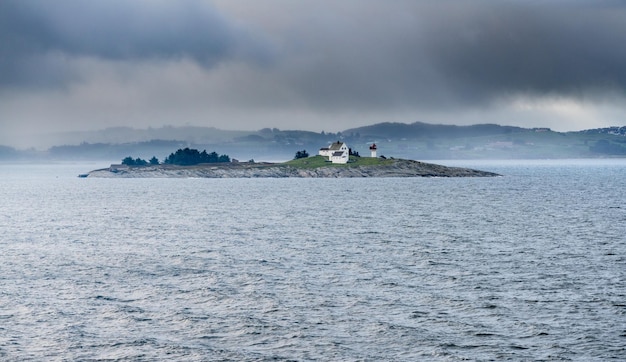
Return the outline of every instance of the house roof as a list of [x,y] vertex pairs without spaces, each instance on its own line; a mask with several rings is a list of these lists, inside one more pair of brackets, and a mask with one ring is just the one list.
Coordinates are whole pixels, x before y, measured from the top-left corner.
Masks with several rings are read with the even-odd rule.
[[329,149],[335,151],[333,150],[338,150],[345,144],[342,142],[337,141],[337,142],[332,143],[329,148]]
[[331,155],[334,156],[341,156],[345,153],[342,151],[336,151]]

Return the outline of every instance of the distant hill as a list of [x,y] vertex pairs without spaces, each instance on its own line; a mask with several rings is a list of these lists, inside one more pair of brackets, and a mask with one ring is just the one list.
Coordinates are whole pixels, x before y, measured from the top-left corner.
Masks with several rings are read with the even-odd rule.
[[367,137],[395,139],[446,138],[473,137],[479,137],[491,135],[509,134],[517,132],[523,132],[528,130],[523,128],[510,126],[502,126],[494,124],[482,124],[466,126],[431,124],[416,122],[411,124],[397,123],[382,123],[356,128],[348,129],[342,132],[342,134],[358,134],[362,137]]
[[14,148],[6,146],[0,146],[0,159],[6,159],[15,157],[16,153],[17,155],[17,150],[14,149]]
[[606,134],[611,135],[626,136],[626,126],[621,126],[623,127],[613,127],[601,128],[579,131],[579,133],[588,134]]
[[337,140],[345,142],[355,151],[364,156],[369,155],[369,146],[376,142],[379,155],[417,160],[458,159],[508,159],[626,157],[626,127],[612,127],[573,132],[555,132],[547,128],[527,128],[489,124],[482,124],[466,126],[440,125],[417,122],[412,124],[398,123],[381,123],[368,126],[348,129],[342,132],[332,133],[266,128],[256,131],[230,131],[207,127],[171,127],[136,129],[123,127],[111,128],[96,132],[81,132],[58,134],[65,142],[55,144],[45,152],[20,151],[7,147],[0,147],[0,159],[22,159],[29,158],[74,160],[82,159],[120,160],[128,156],[149,159],[154,156],[161,160],[177,149],[187,147],[212,151],[245,161],[253,159],[257,161],[283,161],[292,159],[297,151],[304,150],[313,155],[321,148]]

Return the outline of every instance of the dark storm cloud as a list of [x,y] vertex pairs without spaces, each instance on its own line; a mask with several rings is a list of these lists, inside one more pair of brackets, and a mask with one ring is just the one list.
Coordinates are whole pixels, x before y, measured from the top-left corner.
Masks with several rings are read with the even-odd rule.
[[222,61],[245,58],[260,60],[268,55],[251,34],[235,27],[217,13],[216,9],[204,2],[190,0],[170,1],[126,1],[116,0],[98,1],[64,0],[47,1],[43,0],[9,0],[0,2],[0,82],[6,83],[55,83],[65,81],[76,75],[68,67],[68,60],[78,57],[90,57],[112,61],[169,60],[180,58],[190,58],[206,67],[210,67]]
[[626,4],[622,2],[602,1],[408,1],[380,2],[364,1],[346,9],[328,7],[301,18],[284,40],[289,50],[284,71],[286,81],[314,105],[322,107],[362,106],[367,107],[434,107],[475,104],[482,105],[503,96],[521,94],[537,96],[596,97],[612,92],[623,93],[626,88],[626,21]]
[[[271,16],[287,18],[290,24],[272,32],[259,29],[244,31],[209,3],[195,0],[157,1],[8,0],[0,2],[0,82],[5,83],[61,84],[78,76],[69,65],[72,59],[87,57],[108,61],[174,60],[187,57],[210,71],[215,64],[243,60],[260,63],[270,59],[269,43],[258,40],[272,37],[272,58],[262,77],[274,87],[281,87],[312,107],[335,109],[359,106],[371,108],[483,104],[501,96],[511,94],[582,96],[602,95],[606,91],[624,92],[626,86],[626,5],[619,1],[392,1],[293,2],[244,3],[254,15],[254,9],[269,8]],[[240,83],[228,87],[263,92],[264,84],[247,85],[246,79],[239,79]],[[251,19],[236,19],[242,25]]]
[[269,127],[338,130],[381,121],[467,123],[489,122],[577,129],[622,122],[626,103],[626,2],[605,0],[392,0],[297,0],[90,0],[0,0],[0,133],[20,126],[27,134],[32,127],[53,129],[94,128],[131,124],[140,127],[185,123],[244,129]]
[[[577,95],[581,93],[612,89],[622,92],[626,89],[626,47],[626,9],[623,2],[589,1],[558,1],[554,2],[502,2],[487,4],[480,8],[472,8],[466,5],[461,15],[452,15],[440,22],[427,24],[433,33],[426,43],[425,49],[430,59],[446,77],[464,89],[466,95],[472,92],[484,93],[488,96],[502,92],[524,92],[546,94],[553,92],[558,94]],[[446,10],[444,5],[439,10]]]

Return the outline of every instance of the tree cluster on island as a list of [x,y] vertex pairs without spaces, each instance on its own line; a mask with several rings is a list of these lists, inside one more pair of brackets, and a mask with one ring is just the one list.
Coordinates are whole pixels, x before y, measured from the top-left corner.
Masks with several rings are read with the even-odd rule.
[[186,149],[178,149],[175,153],[171,153],[164,161],[165,164],[182,165],[193,165],[203,163],[226,163],[231,162],[230,156],[226,155],[219,155],[215,152],[208,153],[204,149],[201,153],[196,149],[184,148]]
[[297,151],[295,155],[294,159],[298,159],[305,158],[309,157],[309,155],[307,151],[305,150],[300,150],[302,151]]
[[124,165],[133,166],[145,166],[149,164],[152,165],[157,165],[159,164],[159,160],[155,157],[154,156],[148,161],[145,160],[140,158],[133,159],[132,157],[128,156],[122,160],[122,164]]
[[[228,155],[219,155],[215,152],[207,153],[205,149],[201,152],[196,149],[184,148],[186,149],[180,149],[166,157],[163,163],[166,164],[186,166],[204,163],[228,163],[232,161]],[[155,157],[153,157],[148,161],[138,158],[134,159],[129,156],[122,160],[122,165],[135,166],[158,165],[160,161]]]

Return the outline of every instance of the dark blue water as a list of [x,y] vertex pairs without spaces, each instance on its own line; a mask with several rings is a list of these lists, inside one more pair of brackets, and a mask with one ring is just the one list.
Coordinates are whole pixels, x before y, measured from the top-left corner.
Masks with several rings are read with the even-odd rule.
[[428,360],[626,360],[626,160],[569,161],[455,162],[505,174],[498,178],[318,179],[80,179],[75,176],[101,165],[0,165],[0,360]]

